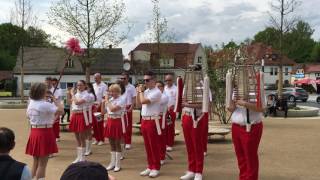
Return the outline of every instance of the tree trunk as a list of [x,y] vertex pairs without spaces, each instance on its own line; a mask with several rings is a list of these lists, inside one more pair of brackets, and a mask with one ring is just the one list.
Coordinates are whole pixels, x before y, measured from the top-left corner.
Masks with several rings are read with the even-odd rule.
[[20,94],[22,104],[24,101],[24,48],[22,44],[21,49],[21,55],[20,53],[21,57],[20,55],[21,60],[20,71]]
[[89,83],[90,81],[90,66],[86,66],[85,74],[86,78],[86,82]]

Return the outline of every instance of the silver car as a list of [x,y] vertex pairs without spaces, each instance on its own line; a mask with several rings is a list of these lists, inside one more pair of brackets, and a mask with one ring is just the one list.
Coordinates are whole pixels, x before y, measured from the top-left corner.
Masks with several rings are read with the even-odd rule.
[[[285,88],[281,89],[284,91],[282,91],[283,97],[288,98],[286,99],[290,102],[295,102],[296,100],[300,100],[304,102],[306,102],[307,101],[309,96],[308,93],[308,92],[301,88],[294,87],[292,88]],[[269,95],[275,96],[278,96],[277,92],[274,92]]]

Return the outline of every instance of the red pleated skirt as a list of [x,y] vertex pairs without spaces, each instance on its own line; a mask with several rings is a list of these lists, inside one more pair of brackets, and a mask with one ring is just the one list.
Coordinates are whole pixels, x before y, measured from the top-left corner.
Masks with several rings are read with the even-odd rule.
[[26,154],[28,154],[32,156],[43,157],[43,156],[47,156],[50,154],[57,153],[58,151],[56,140],[54,132],[52,128],[31,128],[31,130],[28,142],[26,148]]
[[69,130],[72,132],[82,132],[86,130],[90,129],[90,124],[86,125],[83,113],[72,113],[70,120]]
[[108,118],[106,126],[104,132],[104,136],[108,138],[119,139],[120,139],[124,136],[122,128],[121,118],[114,119]]

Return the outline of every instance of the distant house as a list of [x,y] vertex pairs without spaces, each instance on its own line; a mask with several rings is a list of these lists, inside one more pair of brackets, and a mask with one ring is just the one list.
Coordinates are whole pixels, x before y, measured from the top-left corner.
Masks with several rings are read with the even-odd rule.
[[129,57],[132,64],[132,73],[136,75],[142,75],[144,71],[148,70],[152,70],[157,73],[161,80],[166,73],[172,73],[176,76],[184,76],[184,71],[190,66],[188,65],[200,64],[205,61],[208,61],[204,50],[200,43],[193,44],[187,43],[159,43],[161,44],[153,43],[141,43],[129,53]]
[[316,80],[320,79],[320,63],[304,63],[302,64],[298,64],[294,67],[293,74],[292,82],[295,82],[293,81],[301,79],[306,78],[310,78]]
[[[66,54],[65,49],[57,48],[48,48],[30,47],[26,47],[24,55],[24,83],[25,95],[27,95],[29,89],[32,82],[44,82],[45,77],[49,76],[58,78],[61,70],[65,63]],[[96,55],[93,63],[90,68],[92,74],[99,72],[103,75],[103,81],[107,82],[111,82],[116,80],[118,77],[118,75],[122,72],[123,60],[122,48],[112,48],[110,49],[95,49]],[[85,79],[85,74],[78,57],[73,57],[67,61],[67,66],[60,82],[60,86],[62,89],[66,89],[66,83],[74,83],[81,79]],[[18,81],[17,82],[18,89],[17,92],[19,96],[20,89],[20,68],[21,60],[19,55],[17,59],[17,62],[13,72]],[[93,83],[93,74],[90,78]]]
[[[268,85],[274,84],[278,84],[278,77],[280,61],[279,52],[266,45],[262,43],[254,43],[252,44],[247,46],[248,52],[249,57],[254,57],[252,58],[258,61],[261,61],[261,59],[264,59],[265,65],[265,84]],[[293,67],[296,65],[295,61],[291,59],[284,55],[282,57],[282,63],[283,81],[284,85],[289,85],[291,80]],[[267,53],[269,56],[267,59],[266,56]]]

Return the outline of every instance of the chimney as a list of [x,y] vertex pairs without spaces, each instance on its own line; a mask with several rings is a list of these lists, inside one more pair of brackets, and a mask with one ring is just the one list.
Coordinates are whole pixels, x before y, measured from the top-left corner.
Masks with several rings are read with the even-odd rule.
[[112,44],[110,44],[109,47],[109,49],[112,49]]

